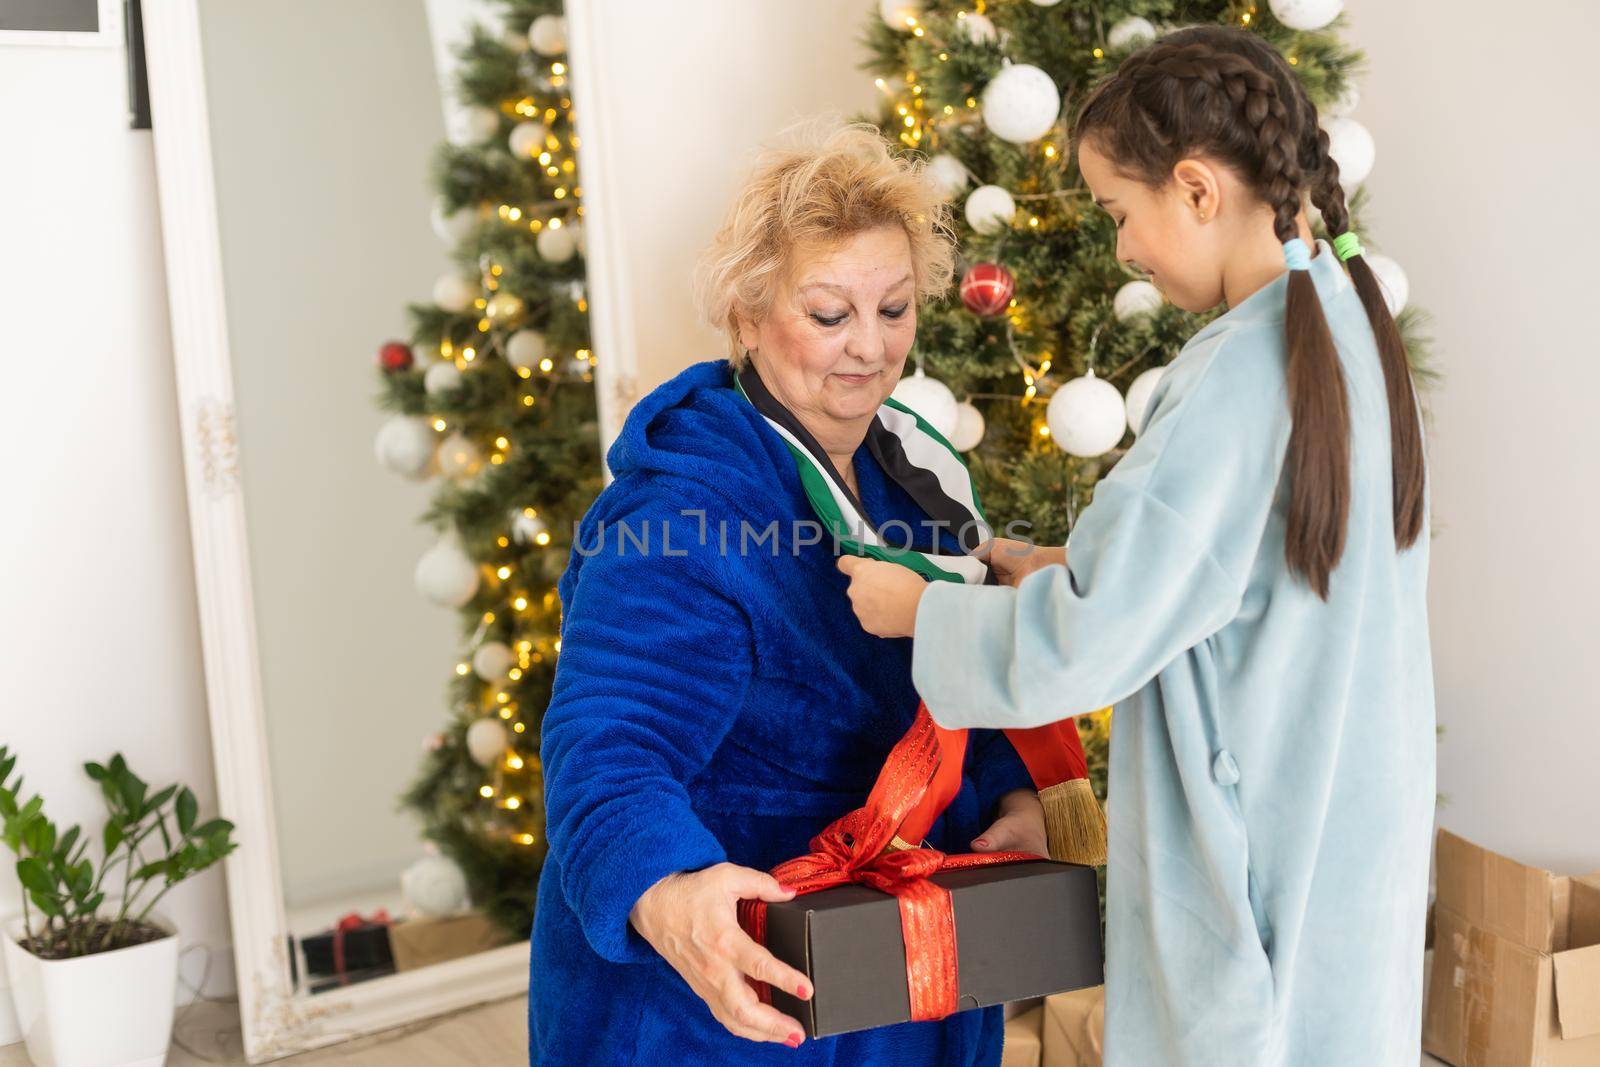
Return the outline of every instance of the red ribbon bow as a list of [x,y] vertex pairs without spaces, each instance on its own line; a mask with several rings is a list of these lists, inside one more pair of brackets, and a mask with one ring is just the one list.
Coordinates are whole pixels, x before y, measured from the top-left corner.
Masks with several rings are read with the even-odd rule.
[[[770,873],[799,896],[854,882],[893,895],[898,901],[905,949],[911,1021],[942,1020],[958,1009],[959,979],[953,907],[949,891],[927,879],[934,872],[1040,859],[1032,854],[1017,852],[951,855],[926,847],[886,851],[909,816],[919,808],[945,761],[953,759],[958,769],[965,745],[946,747],[950,732],[936,726],[924,705],[919,705],[915,723],[891,752],[864,806],[835,821],[810,841],[811,852],[778,865]],[[766,901],[744,900],[739,903],[739,922],[758,944],[766,941]],[[765,983],[754,983],[762,1000],[770,1003],[770,990]],[[946,796],[938,804],[940,811],[950,798]]]

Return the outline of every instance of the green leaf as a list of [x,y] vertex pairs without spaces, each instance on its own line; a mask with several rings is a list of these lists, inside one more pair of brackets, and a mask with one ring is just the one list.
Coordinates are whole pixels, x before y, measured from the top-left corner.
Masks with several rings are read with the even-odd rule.
[[17,861],[16,867],[17,873],[22,885],[32,891],[50,893],[55,893],[56,883],[44,861],[35,856]]
[[104,849],[107,859],[119,847],[124,838],[123,829],[119,820],[114,818],[107,821],[103,834]]
[[56,845],[56,853],[63,863],[70,862],[72,849],[80,834],[80,828],[75,825],[64,834]]
[[182,835],[187,836],[193,828],[197,814],[197,802],[195,796],[189,788],[185,787],[178,793],[176,805],[176,814],[179,830]]
[[103,891],[95,894],[84,901],[83,906],[84,911],[91,915],[96,912],[105,899],[106,895]]
[[214,818],[195,828],[191,836],[199,838],[209,837],[221,829],[232,830],[235,825],[225,819]]
[[84,764],[84,769],[87,775],[93,780],[98,782],[104,780],[107,773],[104,767],[97,763],[91,761]]
[[170,859],[163,859],[146,864],[140,868],[132,875],[130,880],[145,880],[168,870],[170,863]]
[[118,777],[117,786],[121,798],[124,804],[129,811],[136,814],[142,814],[147,785],[132,772],[127,772]]
[[43,855],[48,851],[45,845],[46,839],[50,829],[48,820],[36,815],[31,817],[25,816],[22,827],[22,842],[29,851],[37,855]]
[[86,860],[77,865],[72,871],[72,885],[74,896],[80,899],[84,898],[89,893],[93,886],[93,873],[91,864]]
[[30,889],[30,896],[36,906],[47,915],[53,917],[61,917],[65,912],[56,896]]
[[145,801],[140,814],[145,815],[157,809],[171,798],[178,788],[175,784],[165,788]]

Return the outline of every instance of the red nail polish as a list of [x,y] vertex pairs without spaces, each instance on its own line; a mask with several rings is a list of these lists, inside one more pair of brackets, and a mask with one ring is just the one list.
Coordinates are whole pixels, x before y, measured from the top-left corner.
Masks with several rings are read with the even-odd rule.
[[797,988],[797,994],[799,998],[808,1000],[812,995],[812,989],[807,983],[801,983]]
[[989,842],[985,839],[980,838],[974,842],[975,847],[982,848],[988,847]]
[[802,1042],[803,1038],[803,1034],[798,1032],[792,1034],[786,1039],[785,1044],[792,1049],[798,1048]]

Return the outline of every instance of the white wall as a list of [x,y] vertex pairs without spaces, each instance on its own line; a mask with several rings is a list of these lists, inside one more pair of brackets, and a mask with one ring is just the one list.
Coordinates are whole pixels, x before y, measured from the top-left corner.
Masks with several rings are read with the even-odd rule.
[[1593,761],[1600,748],[1600,692],[1594,666],[1600,563],[1592,548],[1600,518],[1600,423],[1592,414],[1600,386],[1600,342],[1590,313],[1600,232],[1592,205],[1594,176],[1600,169],[1600,131],[1593,108],[1592,44],[1600,35],[1600,9],[1590,0],[1551,0],[1533,18],[1508,21],[1497,4],[1430,5],[1379,0],[1348,0],[1354,40],[1368,52],[1371,69],[1356,117],[1373,130],[1379,149],[1368,223],[1374,242],[1407,266],[1414,302],[1433,312],[1443,386],[1432,397],[1431,471],[1435,519],[1430,596],[1439,718],[1447,728],[1439,750],[1441,825],[1524,860],[1579,872],[1600,868]]
[[[0,143],[9,147],[0,178],[0,319],[4,326],[5,406],[0,422],[0,455],[7,457],[5,520],[0,525],[4,588],[0,611],[0,741],[17,753],[27,793],[42,792],[52,819],[97,833],[104,821],[104,803],[80,765],[122,751],[135,771],[158,786],[178,780],[194,788],[204,814],[215,809],[150,133],[127,129],[124,61],[120,48],[0,46]],[[161,906],[181,928],[183,942],[224,948],[229,938],[222,875],[216,867],[171,890]],[[0,914],[21,911],[12,854],[0,850]],[[222,992],[233,985],[232,960],[224,952],[211,967],[208,989]],[[185,960],[187,980],[198,981],[203,952]]]
[[[727,354],[721,334],[697,322],[691,299],[691,273],[762,145],[795,120],[831,110],[846,116],[875,110],[879,95],[869,74],[858,67],[866,55],[857,42],[874,0],[817,0],[751,3],[747,0],[676,0],[671,4],[641,4],[630,0],[578,0],[573,39],[574,99],[582,140],[580,163],[586,199],[590,289],[596,322],[596,357],[634,374],[634,400],[693,362]],[[626,412],[619,404],[606,418],[608,444]]]

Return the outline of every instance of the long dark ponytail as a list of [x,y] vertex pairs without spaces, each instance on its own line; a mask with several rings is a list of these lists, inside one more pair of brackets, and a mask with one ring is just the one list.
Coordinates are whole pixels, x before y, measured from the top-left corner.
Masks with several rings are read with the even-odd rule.
[[[1296,238],[1303,197],[1309,191],[1333,234],[1348,230],[1348,212],[1315,110],[1289,67],[1272,47],[1247,31],[1221,27],[1195,27],[1174,33],[1129,57],[1113,75],[1094,89],[1081,107],[1074,131],[1075,145],[1088,140],[1124,170],[1156,188],[1165,185],[1180,159],[1201,153],[1229,165],[1272,210],[1275,235],[1284,243]],[[1286,540],[1286,562],[1323,600],[1344,549],[1350,500],[1350,420],[1347,393],[1338,353],[1309,270],[1293,269],[1288,277],[1285,314],[1286,376],[1292,428],[1286,458],[1291,488]],[[1358,257],[1350,260],[1351,272],[1377,338],[1388,388],[1394,461],[1394,521],[1397,547],[1409,547],[1421,531],[1423,458],[1413,390],[1403,344],[1369,266]]]

